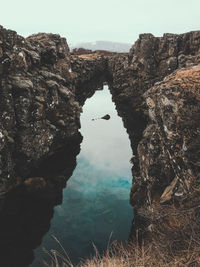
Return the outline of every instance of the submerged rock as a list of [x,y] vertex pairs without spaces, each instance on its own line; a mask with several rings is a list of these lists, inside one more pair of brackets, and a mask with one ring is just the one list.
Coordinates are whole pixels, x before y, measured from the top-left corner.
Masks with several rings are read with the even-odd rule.
[[108,114],[106,114],[106,115],[101,118],[101,119],[108,120],[110,119],[110,115]]
[[92,119],[92,121],[101,119],[108,120],[111,118],[109,114],[106,114],[106,115],[100,118]]

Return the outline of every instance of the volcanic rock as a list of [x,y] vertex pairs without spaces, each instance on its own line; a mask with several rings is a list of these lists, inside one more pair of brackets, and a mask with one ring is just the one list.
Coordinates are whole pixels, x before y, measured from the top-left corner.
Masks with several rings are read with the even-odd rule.
[[[61,189],[71,174],[76,164],[75,158],[79,151],[79,145],[82,139],[79,132],[82,107],[87,98],[91,96],[107,82],[119,115],[122,119],[129,135],[133,152],[132,163],[133,183],[130,200],[135,210],[135,222],[139,221],[147,229],[152,223],[143,214],[148,211],[154,211],[154,206],[171,205],[175,203],[180,206],[185,205],[192,199],[198,201],[199,183],[199,153],[200,149],[199,130],[200,46],[200,31],[178,34],[165,34],[161,37],[155,37],[151,34],[142,34],[133,46],[128,54],[98,54],[70,55],[66,39],[54,34],[36,34],[25,39],[14,32],[0,27],[0,81],[1,85],[0,100],[0,193],[3,194],[30,177],[42,177],[50,190],[49,195],[55,190],[61,194]],[[65,177],[64,181],[57,177]],[[140,227],[135,223],[135,228]]]

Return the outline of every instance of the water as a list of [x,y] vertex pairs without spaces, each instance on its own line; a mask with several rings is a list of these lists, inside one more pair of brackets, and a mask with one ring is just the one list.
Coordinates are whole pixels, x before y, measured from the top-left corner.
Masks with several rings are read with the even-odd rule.
[[[121,118],[117,116],[116,110],[106,85],[103,91],[97,91],[94,96],[86,101],[81,118],[81,132],[84,138],[81,147],[81,151],[77,160],[77,166],[63,193],[63,200],[62,205],[55,207],[54,214],[49,232],[44,237],[41,246],[35,250],[35,260],[31,266],[36,267],[43,266],[41,261],[49,259],[41,248],[51,249],[55,249],[62,252],[59,245],[52,237],[53,234],[64,247],[73,263],[78,263],[81,258],[88,257],[94,253],[93,243],[97,247],[99,251],[104,250],[113,240],[123,241],[127,239],[130,231],[132,218],[132,209],[129,203],[129,195],[131,184],[131,166],[129,162],[131,155],[130,145],[126,131],[123,126]],[[98,118],[103,116],[108,113],[112,118],[109,120],[98,120],[92,121],[93,118]]]

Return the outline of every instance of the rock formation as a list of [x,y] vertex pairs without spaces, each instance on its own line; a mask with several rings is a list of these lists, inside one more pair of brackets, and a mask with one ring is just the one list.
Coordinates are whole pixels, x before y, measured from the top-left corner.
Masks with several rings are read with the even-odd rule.
[[81,139],[79,132],[80,123],[79,119],[82,106],[87,98],[92,96],[97,89],[102,87],[104,82],[108,82],[118,113],[122,118],[130,138],[133,151],[133,183],[130,200],[135,210],[135,229],[142,227],[138,224],[143,222],[143,228],[147,229],[153,223],[145,218],[144,214],[154,210],[154,206],[170,205],[175,204],[182,205],[198,194],[200,137],[199,121],[200,117],[199,106],[200,97],[199,93],[200,83],[200,32],[192,32],[180,35],[172,34],[166,34],[158,39],[151,34],[142,34],[133,46],[129,54],[104,54],[70,55],[66,40],[55,34],[42,34],[33,35],[25,39],[14,32],[0,27],[0,75],[1,89],[0,96],[1,106],[0,129],[0,192],[5,193],[18,184],[23,184],[23,190],[27,192],[46,190],[45,188],[52,188],[46,194],[56,187],[62,188],[75,166],[75,157],[78,152]]
[[133,183],[130,200],[135,210],[135,231],[139,228],[146,228],[153,223],[145,217],[150,210],[154,213],[156,207],[176,202],[180,205],[184,202],[184,206],[187,201],[191,200],[198,191],[199,163],[200,133],[199,124],[200,119],[199,100],[200,72],[199,73],[200,53],[200,32],[191,32],[182,35],[166,34],[161,38],[157,38],[150,34],[143,34],[132,48],[128,56],[120,56],[113,58],[109,61],[110,71],[113,74],[110,83],[110,87],[119,115],[123,118],[124,124],[127,129],[130,138],[133,151],[133,156],[132,160],[133,164]]
[[85,54],[87,55],[76,56],[72,56],[71,59],[71,66],[73,74],[73,81],[75,88],[75,97],[81,106],[84,104],[86,99],[90,97],[94,94],[96,90],[101,89],[103,89],[103,83],[108,80],[108,76],[109,74],[107,71],[107,58],[99,54],[93,54],[89,55]]
[[[19,36],[14,32],[6,30],[0,27],[0,57],[1,107],[0,130],[1,145],[0,152],[1,156],[0,163],[1,168],[0,179],[0,192],[4,192],[25,178],[38,174],[38,169],[44,169],[42,166],[45,162],[47,158],[51,158],[63,153],[67,154],[69,144],[78,142],[79,144],[81,140],[78,130],[80,126],[79,119],[81,108],[79,104],[75,100],[75,89],[72,82],[72,76],[69,50],[65,39],[57,35],[49,34],[41,34],[33,35],[26,39]],[[44,176],[54,176],[57,171],[59,175],[66,175],[67,170],[65,164],[57,166],[56,160],[51,167],[51,171],[46,171],[49,173],[43,173]]]
[[[145,192],[142,193],[143,199],[139,201],[139,206],[143,205],[145,201],[150,204],[159,200],[160,204],[169,201],[173,197],[176,199],[192,194],[199,177],[199,160],[200,138],[199,132],[200,112],[199,84],[200,80],[200,65],[179,70],[168,76],[162,82],[158,83],[144,94],[149,110],[149,114],[150,120],[143,134],[143,137],[139,144],[137,149],[140,166],[140,178],[146,183]],[[138,202],[138,198],[134,195],[135,185],[132,192],[132,201]]]

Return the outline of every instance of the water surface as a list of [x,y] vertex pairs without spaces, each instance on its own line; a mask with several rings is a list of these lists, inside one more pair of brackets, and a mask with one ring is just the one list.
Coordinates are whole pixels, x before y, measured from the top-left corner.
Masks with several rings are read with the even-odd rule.
[[[47,250],[54,249],[61,250],[56,241],[52,238],[52,234],[58,239],[67,252],[72,262],[78,263],[81,258],[90,257],[94,252],[93,243],[100,252],[107,247],[109,242],[114,240],[123,241],[127,239],[129,234],[132,218],[132,209],[129,203],[129,195],[131,184],[131,164],[128,162],[131,157],[131,151],[128,136],[123,126],[121,118],[117,116],[114,103],[111,100],[111,96],[106,85],[103,91],[97,91],[94,96],[86,101],[81,118],[81,132],[84,138],[81,147],[81,151],[77,159],[77,166],[63,193],[63,200],[62,205],[55,207],[54,214],[49,232],[44,237],[41,246],[35,250],[35,262],[30,266],[35,267],[43,266],[41,262],[44,259],[48,260],[41,248],[45,247]],[[92,121],[93,118],[100,118],[106,114],[110,114],[111,120],[96,120]]]

